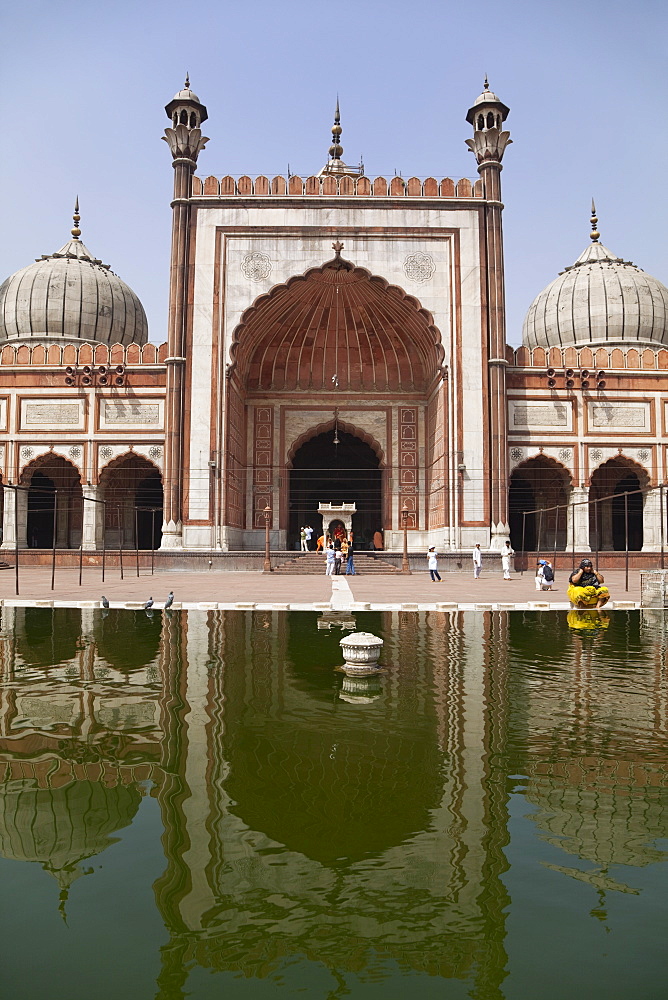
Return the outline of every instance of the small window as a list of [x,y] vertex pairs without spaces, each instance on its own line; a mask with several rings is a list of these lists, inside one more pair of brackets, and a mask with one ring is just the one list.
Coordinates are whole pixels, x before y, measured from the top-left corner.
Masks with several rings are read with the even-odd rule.
[[190,127],[194,129],[197,125],[197,121],[196,116],[194,112],[191,112],[190,117]]
[[478,130],[483,130],[484,128],[484,119],[483,115],[479,115],[478,120]]
[[496,118],[496,127],[500,129],[501,127],[501,120],[500,115],[497,115]]
[[178,123],[178,115],[175,111],[173,117],[173,126],[176,127]]
[[487,128],[493,128],[494,126],[494,117],[493,113],[489,112],[487,116]]
[[188,116],[187,111],[183,110],[182,110],[180,114],[180,120],[181,124],[183,124],[187,126],[188,122]]

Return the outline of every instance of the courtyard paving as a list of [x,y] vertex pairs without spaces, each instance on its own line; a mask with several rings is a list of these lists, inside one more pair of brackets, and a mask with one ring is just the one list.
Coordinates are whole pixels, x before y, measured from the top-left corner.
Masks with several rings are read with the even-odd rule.
[[[279,610],[321,610],[325,607],[382,610],[446,610],[454,606],[463,609],[530,609],[537,604],[555,610],[570,607],[567,596],[568,572],[559,573],[551,591],[536,592],[533,576],[516,574],[506,583],[499,574],[485,573],[477,580],[465,573],[443,573],[442,583],[432,583],[427,573],[330,577],[324,575],[292,576],[244,572],[217,573],[161,572],[151,576],[150,571],[141,570],[139,576],[127,570],[122,581],[117,569],[108,569],[103,584],[99,568],[84,568],[82,586],[78,586],[78,569],[56,568],[55,589],[51,591],[51,570],[47,567],[28,567],[20,570],[20,595],[16,597],[14,571],[7,569],[0,572],[0,601],[8,605],[53,602],[55,606],[98,605],[101,595],[106,595],[112,607],[138,607],[151,595],[157,608],[163,604],[170,590],[175,593],[174,608],[271,608]],[[625,592],[625,575],[622,569],[604,574],[612,597],[609,607],[640,606],[640,572],[629,572],[629,590]]]

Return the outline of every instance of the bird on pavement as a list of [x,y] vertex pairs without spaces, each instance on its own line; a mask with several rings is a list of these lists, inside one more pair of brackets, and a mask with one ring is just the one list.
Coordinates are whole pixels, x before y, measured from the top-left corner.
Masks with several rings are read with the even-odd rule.
[[147,610],[153,607],[154,602],[152,597],[151,595],[147,601],[146,601],[144,605],[144,609]]
[[173,603],[174,599],[174,594],[171,590],[164,605],[164,609],[169,609]]
[[109,601],[106,596],[102,595],[101,599],[101,603],[103,607],[107,609],[110,607],[109,602]]

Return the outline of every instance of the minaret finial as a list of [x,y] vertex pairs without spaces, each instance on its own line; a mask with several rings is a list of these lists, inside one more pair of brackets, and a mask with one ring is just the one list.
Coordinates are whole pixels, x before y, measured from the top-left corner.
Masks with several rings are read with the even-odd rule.
[[334,160],[342,160],[343,149],[340,143],[340,137],[342,132],[342,128],[340,122],[340,118],[339,99],[337,94],[336,106],[334,120],[334,124],[332,128],[332,145],[330,146],[329,153],[330,158]]
[[600,233],[597,227],[598,219],[596,213],[596,209],[594,199],[592,198],[591,214],[590,223],[591,221],[592,230],[590,233],[590,239],[595,242],[599,241]]
[[184,89],[190,89],[189,73],[187,70],[185,80]]
[[489,90],[488,74],[485,74],[484,85],[484,90],[487,91]]
[[74,226],[71,231],[72,237],[76,240],[78,240],[81,234],[81,231],[79,227],[80,218],[79,209],[78,195],[77,195],[75,203],[73,218]]

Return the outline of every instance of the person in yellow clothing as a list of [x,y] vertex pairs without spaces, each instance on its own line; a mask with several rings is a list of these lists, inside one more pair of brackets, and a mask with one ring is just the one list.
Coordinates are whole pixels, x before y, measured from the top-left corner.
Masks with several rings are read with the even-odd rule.
[[573,605],[580,609],[601,608],[606,604],[610,597],[608,588],[604,586],[604,578],[602,574],[594,570],[590,559],[582,559],[579,568],[570,574],[567,592],[569,598]]

